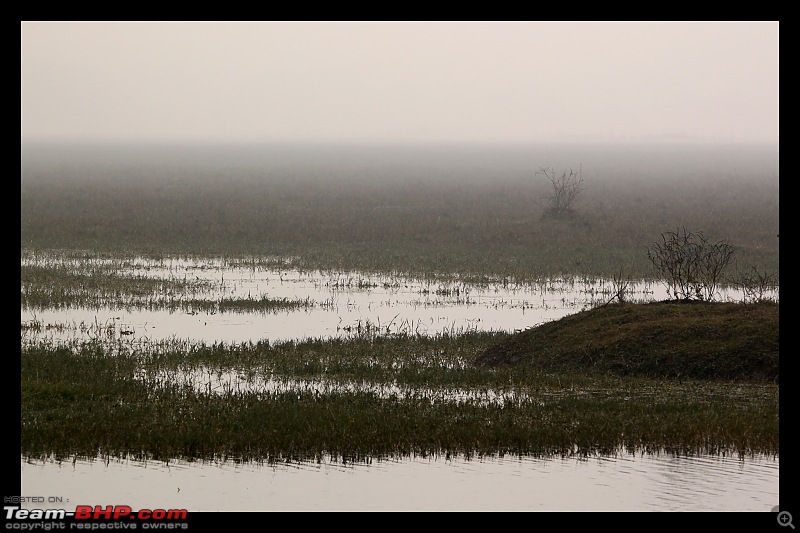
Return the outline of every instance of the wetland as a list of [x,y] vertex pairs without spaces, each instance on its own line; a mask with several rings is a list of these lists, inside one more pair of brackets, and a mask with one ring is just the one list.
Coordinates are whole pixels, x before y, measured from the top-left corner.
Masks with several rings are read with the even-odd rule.
[[[23,152],[21,263],[21,462],[23,486],[41,486],[66,471],[124,487],[127,472],[245,478],[264,472],[289,484],[320,472],[353,488],[373,471],[440,481],[454,464],[457,481],[522,477],[534,494],[540,471],[575,464],[592,479],[598,466],[613,472],[685,471],[688,477],[747,469],[755,500],[731,499],[732,508],[770,508],[777,503],[779,440],[778,183],[776,154],[762,147],[482,147],[364,147],[275,145],[266,147],[42,146]],[[712,302],[677,304],[647,258],[647,247],[664,232],[687,226],[732,244],[736,258]],[[548,185],[533,174],[537,165],[573,166],[578,155],[589,182],[573,218],[546,219]],[[304,503],[233,496],[224,509],[268,507],[266,500],[285,508],[388,508],[390,499],[355,497],[336,504],[336,483]],[[495,508],[572,508],[565,498],[541,496]],[[618,495],[633,478],[605,475]],[[194,510],[222,510],[220,500],[196,500]],[[769,273],[769,284],[754,289],[748,272]],[[675,505],[653,495],[646,508]],[[713,496],[698,506],[726,507]],[[626,507],[599,499],[598,508]],[[129,480],[126,490],[151,490]],[[653,493],[669,494],[669,487],[659,483]]]

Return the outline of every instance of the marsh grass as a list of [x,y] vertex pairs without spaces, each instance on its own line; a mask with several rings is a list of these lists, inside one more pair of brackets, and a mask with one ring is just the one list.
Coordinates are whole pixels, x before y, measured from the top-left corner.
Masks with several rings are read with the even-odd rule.
[[[456,336],[408,336],[240,345],[176,343],[142,350],[122,343],[77,343],[70,347],[33,343],[22,348],[22,454],[31,457],[104,456],[173,459],[272,461],[290,459],[315,460],[326,455],[347,459],[455,453],[468,455],[522,454],[529,455],[586,455],[612,453],[622,447],[645,452],[778,454],[777,385],[622,378],[588,372],[546,373],[528,368],[481,369],[464,363],[508,334],[475,333]],[[220,390],[176,379],[159,379],[165,370],[176,372],[204,367],[210,376],[229,368],[249,377],[284,376],[284,388],[259,390],[234,387]],[[327,383],[325,387],[299,387],[291,384],[302,379]],[[365,384],[360,389],[344,386],[345,382]],[[474,396],[447,392],[477,390]],[[384,394],[365,385],[386,389]]]
[[[658,311],[659,307],[627,302],[597,307],[594,312],[632,315],[599,322],[591,329],[579,324],[565,337],[536,343],[541,352],[556,356],[554,365],[482,366],[473,363],[495,347],[513,345],[520,336],[509,333],[455,330],[432,336],[415,333],[413,325],[358,322],[342,338],[279,342],[205,343],[174,339],[154,342],[124,338],[116,322],[72,325],[86,329],[93,340],[51,343],[34,334],[50,328],[68,328],[69,324],[46,324],[36,319],[22,323],[22,452],[28,457],[98,457],[264,461],[315,460],[329,456],[347,461],[410,455],[589,455],[617,453],[620,447],[640,452],[778,454],[778,384],[740,380],[740,374],[676,372],[657,354],[651,360],[651,375],[629,366],[589,364],[582,357],[586,341],[616,347],[615,356],[642,363],[650,356],[633,345],[654,341],[652,334],[640,338],[623,326],[647,323],[640,311]],[[742,334],[763,344],[777,328],[777,303],[722,306],[734,321],[737,309],[753,316]],[[129,280],[118,273],[128,262],[79,254],[73,260],[91,265],[103,281],[84,288],[90,298],[113,287],[120,296]],[[601,279],[564,277],[540,281],[537,291],[550,294],[578,287],[587,297],[605,299],[616,286]],[[656,312],[665,329],[691,328],[682,338],[678,332],[667,348],[672,357],[714,322]],[[401,283],[400,277],[376,278],[333,272],[322,283],[332,290],[369,289]],[[66,286],[83,278],[70,270],[49,266],[30,269],[29,285]],[[419,292],[455,300],[466,306],[473,286],[465,282],[443,284],[429,279]],[[214,309],[219,300],[183,299],[193,309]],[[759,343],[742,352],[740,370],[761,353]],[[248,299],[236,312],[257,312],[264,303]],[[630,337],[628,345],[603,340],[603,332]],[[701,306],[670,305],[679,313],[701,312]],[[537,329],[560,328],[571,323],[569,317]],[[713,361],[716,355],[699,352],[695,361]],[[63,298],[43,299],[44,303],[58,307]],[[605,360],[598,348],[593,350],[595,359]]]
[[207,279],[179,277],[163,278],[141,275],[133,275],[122,270],[131,266],[125,263],[107,265],[89,261],[72,265],[56,262],[56,256],[49,263],[36,265],[22,264],[21,269],[21,305],[23,309],[64,309],[82,307],[90,309],[108,308],[113,309],[180,310],[192,314],[199,312],[213,313],[238,312],[273,312],[298,309],[307,309],[316,305],[311,299],[271,298],[266,295],[239,297],[206,295],[219,284]]
[[[547,146],[518,149],[300,147],[284,146],[171,148],[25,145],[21,191],[22,308],[186,305],[251,313],[273,304],[261,296],[210,298],[201,276],[151,276],[147,267],[169,268],[175,258],[220,260],[229,266],[327,272],[331,290],[369,289],[407,279],[428,281],[428,293],[468,305],[470,286],[540,286],[541,291],[559,291],[554,280],[581,283],[587,297],[610,294],[600,281],[624,273],[627,278],[656,281],[644,248],[665,230],[686,226],[733,245],[739,271],[770,273],[770,284],[778,282],[778,175],[776,150],[739,147],[579,147],[583,169],[591,183],[570,220],[544,219],[547,189],[532,173],[539,166],[574,166],[576,150]],[[778,454],[778,385],[771,379],[754,382],[714,372],[704,375],[642,372],[646,343],[604,337],[633,332],[634,321],[618,316],[614,326],[592,332],[573,330],[546,345],[562,364],[547,368],[535,365],[481,366],[473,363],[488,350],[520,340],[509,333],[458,331],[427,337],[406,326],[387,335],[383,324],[359,323],[347,338],[270,343],[206,344],[176,339],[156,343],[103,334],[109,324],[98,324],[94,341],[57,344],[24,335],[51,326],[36,320],[21,325],[21,451],[24,457],[98,457],[263,461],[312,460],[328,457],[356,460],[407,455],[612,455],[622,447],[636,452]],[[685,318],[674,322],[688,334],[675,341],[705,336],[704,323]],[[754,356],[773,359],[771,330],[767,340],[756,331]],[[235,373],[242,386],[214,387],[225,373]],[[700,359],[709,363],[714,342],[709,341]]]

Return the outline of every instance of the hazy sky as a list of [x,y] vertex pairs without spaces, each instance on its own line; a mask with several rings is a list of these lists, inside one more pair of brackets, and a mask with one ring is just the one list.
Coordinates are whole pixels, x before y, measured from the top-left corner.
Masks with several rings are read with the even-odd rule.
[[227,141],[456,141],[527,142],[545,140],[599,140],[778,141],[778,22],[667,23],[403,22],[338,23],[314,22],[26,22],[21,23],[21,139]]

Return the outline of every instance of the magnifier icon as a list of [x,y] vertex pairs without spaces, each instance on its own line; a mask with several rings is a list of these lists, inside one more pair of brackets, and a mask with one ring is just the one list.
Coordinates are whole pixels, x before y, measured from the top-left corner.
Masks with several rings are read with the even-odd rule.
[[777,518],[778,523],[783,526],[790,526],[793,530],[796,527],[792,523],[792,515],[787,511],[783,511],[778,513]]

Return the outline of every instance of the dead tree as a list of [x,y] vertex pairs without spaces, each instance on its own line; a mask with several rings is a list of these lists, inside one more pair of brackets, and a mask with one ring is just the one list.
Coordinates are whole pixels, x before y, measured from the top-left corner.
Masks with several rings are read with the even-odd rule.
[[552,189],[552,194],[547,197],[551,203],[544,213],[542,218],[572,219],[575,214],[575,204],[578,197],[586,188],[582,173],[582,165],[577,172],[572,169],[564,171],[559,177],[555,172],[552,167],[540,167],[540,170],[535,174],[543,174],[550,182]]

